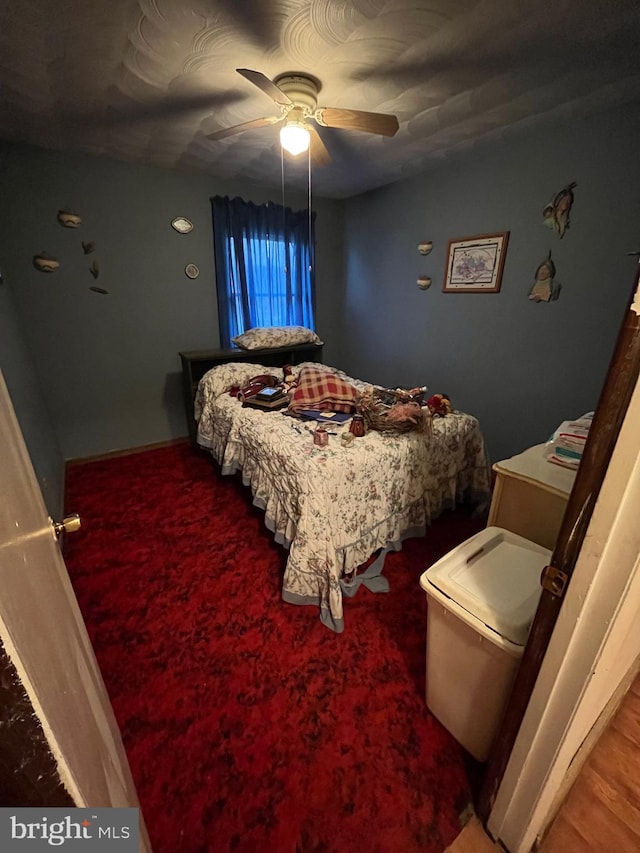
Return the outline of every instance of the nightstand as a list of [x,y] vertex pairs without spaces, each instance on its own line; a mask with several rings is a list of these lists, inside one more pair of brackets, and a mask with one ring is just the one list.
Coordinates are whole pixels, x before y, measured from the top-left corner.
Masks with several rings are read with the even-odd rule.
[[517,455],[492,465],[496,478],[487,526],[502,527],[544,547],[553,550],[569,496],[575,479],[576,471],[549,462],[543,457],[544,443],[530,448]]

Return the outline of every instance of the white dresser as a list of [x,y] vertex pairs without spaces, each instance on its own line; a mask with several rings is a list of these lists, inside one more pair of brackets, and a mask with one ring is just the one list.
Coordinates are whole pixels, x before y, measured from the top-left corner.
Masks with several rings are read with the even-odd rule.
[[544,443],[530,448],[517,455],[492,465],[496,478],[487,526],[496,526],[512,531],[541,546],[553,550],[570,492],[577,472],[549,462],[543,457]]

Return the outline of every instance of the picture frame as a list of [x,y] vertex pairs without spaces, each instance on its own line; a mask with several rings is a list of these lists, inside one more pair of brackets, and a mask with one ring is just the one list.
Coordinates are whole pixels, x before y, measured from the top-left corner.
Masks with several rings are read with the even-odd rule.
[[510,231],[486,234],[452,240],[448,244],[443,291],[453,293],[496,293],[500,291],[508,240]]

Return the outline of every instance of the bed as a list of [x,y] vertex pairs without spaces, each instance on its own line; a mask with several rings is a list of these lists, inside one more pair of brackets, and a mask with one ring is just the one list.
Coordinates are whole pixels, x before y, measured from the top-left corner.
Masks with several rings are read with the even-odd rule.
[[[348,424],[331,424],[327,447],[314,445],[312,425],[279,411],[264,411],[246,407],[228,391],[233,386],[241,386],[260,373],[282,377],[282,369],[254,363],[229,363],[212,368],[199,381],[195,402],[198,446],[211,453],[225,475],[241,472],[243,483],[251,488],[254,503],[265,511],[265,523],[288,552],[281,596],[288,603],[318,606],[322,623],[338,633],[344,630],[343,595],[351,595],[362,581],[373,590],[384,590],[386,581],[380,574],[385,552],[399,549],[404,538],[425,535],[429,522],[443,510],[466,500],[473,501],[479,511],[487,506],[490,492],[490,466],[479,424],[474,416],[456,410],[442,418],[433,418],[430,434],[415,432],[401,434],[371,431],[344,447],[340,435],[349,429]],[[335,369],[328,368],[363,392],[370,386]],[[379,551],[379,559],[362,575],[357,569]],[[293,367],[298,373],[306,364]]]

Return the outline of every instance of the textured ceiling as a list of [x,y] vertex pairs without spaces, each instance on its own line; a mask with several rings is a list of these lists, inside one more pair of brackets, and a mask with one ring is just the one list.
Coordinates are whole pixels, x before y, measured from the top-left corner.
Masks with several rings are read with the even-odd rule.
[[[401,123],[397,135],[390,139],[354,131],[319,128],[333,161],[313,170],[314,193],[330,197],[346,197],[416,173],[455,151],[514,126],[551,118],[562,121],[606,104],[640,98],[637,46],[640,35],[640,2],[633,0],[314,0],[62,0],[21,0],[4,4],[0,16],[0,138],[167,167],[201,171],[227,178],[238,176],[273,185],[280,183],[278,128],[272,125],[213,142],[205,134],[279,112],[270,98],[234,71],[238,66],[260,71],[272,79],[285,71],[309,72],[322,82],[318,105],[394,113]],[[287,181],[306,186],[306,162],[286,162]]]

